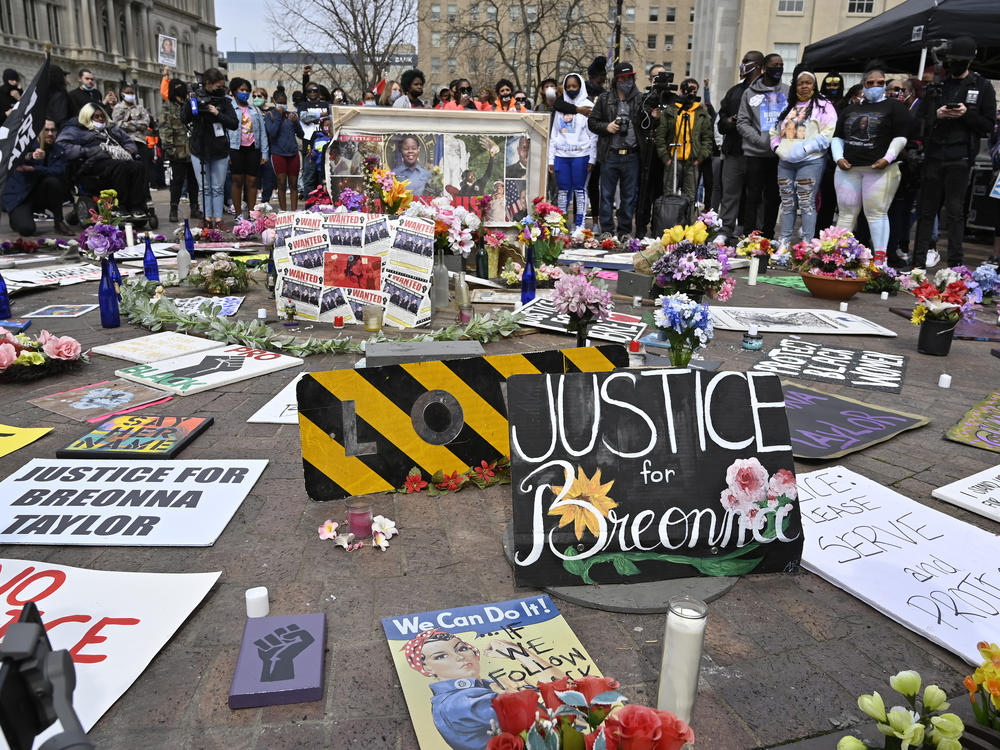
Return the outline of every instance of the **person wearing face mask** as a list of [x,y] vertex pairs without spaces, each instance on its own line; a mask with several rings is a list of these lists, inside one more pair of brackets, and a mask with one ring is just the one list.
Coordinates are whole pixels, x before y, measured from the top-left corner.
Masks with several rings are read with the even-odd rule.
[[11,229],[21,236],[33,236],[37,229],[34,215],[36,211],[50,211],[53,216],[55,233],[70,235],[77,234],[65,223],[62,209],[64,197],[68,195],[66,177],[67,163],[62,148],[55,145],[57,133],[56,123],[49,118],[44,124],[40,141],[33,141],[28,148],[16,161],[3,188],[2,209],[8,213]]
[[152,176],[152,167],[153,155],[147,145],[146,137],[150,122],[150,112],[138,101],[134,87],[127,85],[121,89],[121,100],[112,108],[112,121],[134,141],[139,154],[147,173],[147,180]]
[[[900,183],[888,211],[890,229],[887,253],[889,264],[898,269],[905,270],[909,267],[909,239],[912,226],[913,213],[920,186],[920,120],[912,119],[909,136],[903,152],[897,160],[900,170]],[[898,99],[907,107],[912,117],[918,104],[918,91],[922,92],[922,85],[918,78],[891,80],[887,85],[887,97]]]
[[395,100],[392,105],[395,108],[424,108],[425,105],[422,99],[425,77],[422,71],[418,69],[411,69],[406,71],[401,75],[400,84],[402,95]]
[[398,81],[390,80],[386,84],[382,92],[378,99],[378,106],[389,107],[401,96],[402,92]]
[[209,68],[203,75],[203,86],[195,91],[181,111],[181,121],[191,126],[190,146],[193,168],[198,179],[202,197],[204,220],[203,227],[223,229],[224,189],[230,150],[230,141],[227,131],[239,131],[240,123],[233,106],[225,95],[225,77],[218,68]]
[[[276,177],[269,157],[261,166],[257,182],[260,186],[261,200],[264,203],[269,203],[276,186]],[[250,101],[260,112],[263,117],[271,108],[268,102],[268,91],[261,87],[256,87],[252,90]],[[270,149],[270,138],[268,144]]]
[[782,83],[783,63],[780,55],[773,53],[763,59],[763,74],[748,87],[742,98],[737,119],[737,127],[741,137],[746,167],[746,190],[742,223],[744,232],[759,230],[767,237],[773,237],[779,206],[779,199],[777,183],[777,157],[771,149],[770,132],[780,113],[786,108],[788,96],[788,86]]
[[[81,68],[78,73],[79,87],[68,94],[70,104],[68,118],[76,118],[83,106],[88,103],[93,103],[101,106],[102,97],[98,89],[93,73],[88,68]],[[105,107],[105,112],[110,114],[110,109]]]
[[10,111],[20,98],[22,91],[20,84],[20,74],[15,70],[10,68],[3,71],[3,82],[0,86],[0,126]]
[[229,132],[230,152],[230,169],[232,177],[232,198],[234,206],[239,214],[241,205],[245,201],[247,215],[257,202],[258,176],[261,168],[269,159],[269,146],[262,114],[250,101],[251,85],[246,79],[236,77],[231,80],[229,88],[233,98],[232,106],[240,124],[239,128]]
[[185,83],[179,79],[167,79],[167,95],[160,116],[160,139],[165,157],[170,161],[171,178],[170,185],[170,210],[168,221],[177,223],[180,197],[185,183],[188,187],[190,214],[192,220],[201,219],[201,213],[199,209],[197,180],[191,162],[191,156],[187,128],[182,119],[181,111],[187,104],[188,89]]
[[276,177],[278,201],[281,211],[286,210],[286,189],[291,186],[291,210],[296,212],[298,203],[297,181],[300,170],[300,158],[296,138],[302,139],[304,135],[296,112],[287,110],[287,98],[284,91],[280,89],[274,93],[274,107],[265,114],[265,126],[268,136],[272,164]]
[[600,229],[606,236],[616,235],[615,195],[620,196],[617,211],[617,235],[625,239],[633,233],[633,218],[637,200],[640,167],[638,126],[643,116],[641,91],[635,86],[635,72],[631,63],[619,62],[614,65],[614,86],[599,96],[588,120],[588,128],[598,136],[597,151],[597,162],[600,166]]
[[[582,229],[585,221],[587,195],[586,191],[587,179],[597,156],[597,136],[589,129],[586,116],[579,114],[566,114],[559,112],[553,116],[548,147],[548,167],[557,184],[557,205],[568,216],[569,197],[573,195],[575,204],[575,228]],[[582,76],[572,72],[563,79],[563,98],[574,106],[588,104]]]
[[841,111],[831,149],[837,168],[834,178],[839,208],[838,226],[854,231],[859,212],[863,209],[870,231],[872,248],[876,263],[886,262],[889,233],[887,210],[893,199],[900,180],[899,166],[896,162],[905,147],[912,120],[906,107],[898,100],[885,98],[886,77],[880,65],[874,65],[865,74],[863,81],[864,103],[850,104]]
[[663,192],[671,196],[679,187],[688,200],[690,214],[682,219],[689,223],[694,217],[696,192],[701,163],[712,155],[712,132],[711,117],[700,101],[696,101],[697,82],[689,77],[680,84],[680,98],[662,111],[655,141],[657,153],[663,165]]
[[839,72],[832,71],[827,73],[822,82],[820,88],[820,94],[824,97],[837,108],[844,96],[844,81]]
[[516,101],[514,97],[514,87],[512,82],[506,79],[501,79],[496,84],[495,89],[497,96],[497,101],[493,111],[502,112],[523,112],[527,111],[523,103]]
[[[832,225],[837,210],[836,191],[834,185],[834,175],[836,166],[828,149],[824,156],[824,169],[819,188],[819,196],[816,226],[820,228],[825,228]],[[839,72],[831,71],[824,78],[820,86],[820,92],[834,107],[838,113],[846,103],[844,95],[844,81]]]
[[921,179],[921,191],[918,203],[918,220],[915,242],[914,265],[922,267],[925,263],[934,219],[943,198],[946,210],[948,243],[947,260],[949,266],[962,265],[965,209],[964,201],[973,163],[980,147],[980,140],[992,133],[996,117],[996,97],[990,82],[969,69],[977,51],[975,40],[967,35],[952,39],[945,54],[944,65],[946,74],[943,79],[926,88],[917,115],[924,124],[924,162]]
[[742,138],[737,127],[737,119],[741,102],[744,94],[752,83],[762,74],[764,55],[760,51],[752,50],[744,54],[739,67],[740,82],[730,88],[726,93],[718,109],[717,128],[723,139],[721,148],[722,156],[722,192],[719,213],[722,223],[721,236],[723,240],[736,234],[740,211],[744,199],[745,177],[746,168],[742,145]]

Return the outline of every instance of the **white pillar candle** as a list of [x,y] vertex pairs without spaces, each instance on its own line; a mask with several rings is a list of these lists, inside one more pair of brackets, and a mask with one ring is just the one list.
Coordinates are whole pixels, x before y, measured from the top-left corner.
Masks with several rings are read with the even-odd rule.
[[135,245],[135,240],[133,226],[131,223],[126,223],[124,226],[125,235],[126,239],[126,246],[131,247]]
[[889,298],[889,292],[887,291],[882,291],[880,295],[881,300],[886,302]]
[[848,310],[848,303],[846,302],[841,302],[839,305],[839,311],[842,312],[847,312]]
[[666,620],[658,690],[657,709],[671,712],[684,722],[690,723],[697,691],[707,614],[707,606],[704,602],[682,594],[671,598]]
[[755,256],[750,259],[748,275],[748,286],[754,286],[757,284],[757,278],[759,270],[759,258]]
[[267,308],[258,308],[257,315],[258,319],[265,320],[267,317]]
[[641,306],[642,302],[642,295],[634,295],[632,305],[637,308]]
[[938,385],[941,388],[949,389],[953,378],[948,374],[944,373],[939,376]]
[[265,617],[269,615],[269,610],[268,591],[266,587],[255,587],[245,591],[247,617],[252,618],[261,617]]

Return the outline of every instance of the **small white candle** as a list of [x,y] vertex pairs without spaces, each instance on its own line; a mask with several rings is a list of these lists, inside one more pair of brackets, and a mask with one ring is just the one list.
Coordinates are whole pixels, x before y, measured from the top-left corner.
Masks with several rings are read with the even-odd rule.
[[758,336],[758,328],[756,324],[751,323],[748,327],[748,331],[747,332],[749,336]]
[[685,723],[690,723],[696,696],[708,607],[705,603],[687,596],[672,597],[666,620],[657,702],[657,709],[670,711]]
[[266,587],[256,587],[247,590],[245,594],[247,617],[252,618],[268,616],[269,610],[268,591]]
[[880,297],[882,301],[887,301],[889,298],[889,292],[887,291],[882,291]]
[[757,283],[757,278],[759,270],[759,257],[751,257],[750,262],[748,276],[748,286],[755,286]]
[[124,227],[126,238],[126,245],[129,247],[135,245],[135,240],[133,226],[131,223],[126,223]]
[[258,308],[257,315],[258,319],[265,320],[267,317],[267,308]]
[[633,298],[633,307],[640,307],[642,303],[642,296],[640,295],[635,295]]
[[948,373],[944,373],[939,376],[938,382],[938,386],[945,389],[950,388],[952,378]]
[[839,304],[839,308],[840,312],[847,312],[848,310],[848,303],[846,302],[842,302]]

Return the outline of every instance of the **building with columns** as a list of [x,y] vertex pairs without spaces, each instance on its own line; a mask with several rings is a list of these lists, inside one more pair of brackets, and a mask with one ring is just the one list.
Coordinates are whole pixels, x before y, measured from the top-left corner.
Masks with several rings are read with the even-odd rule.
[[160,108],[159,86],[162,74],[157,53],[158,34],[164,34],[177,39],[177,76],[190,81],[195,79],[195,73],[218,64],[214,0],[0,0],[0,67],[17,69],[26,85],[44,61],[45,42],[52,42],[52,61],[68,72],[68,89],[76,88],[78,69],[86,67],[94,73],[101,91],[120,88],[123,80],[137,85],[140,99],[155,114]]

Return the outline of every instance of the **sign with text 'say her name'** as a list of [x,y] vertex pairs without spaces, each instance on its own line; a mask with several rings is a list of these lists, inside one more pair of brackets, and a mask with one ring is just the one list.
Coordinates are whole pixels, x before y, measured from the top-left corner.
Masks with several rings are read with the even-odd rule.
[[516,582],[520,585],[548,586],[649,581],[703,575],[736,575],[796,568],[802,544],[791,447],[780,382],[775,375],[733,372],[708,373],[673,368],[590,374],[520,375],[508,380]]

